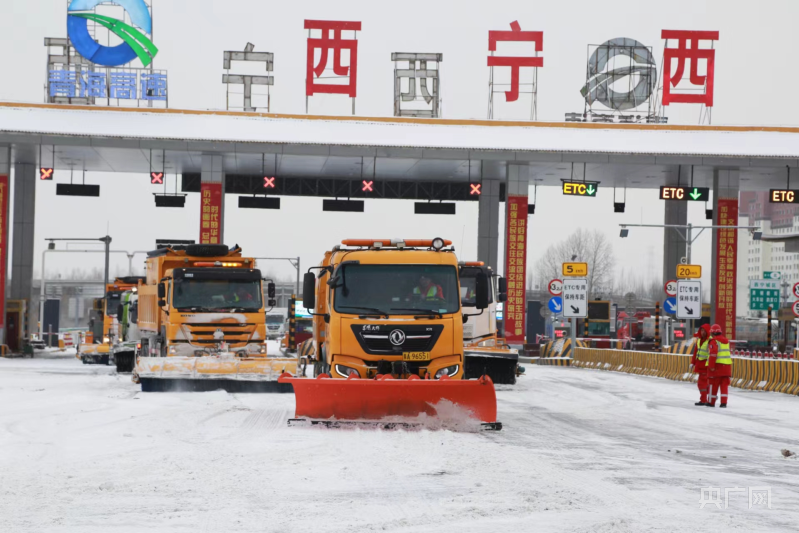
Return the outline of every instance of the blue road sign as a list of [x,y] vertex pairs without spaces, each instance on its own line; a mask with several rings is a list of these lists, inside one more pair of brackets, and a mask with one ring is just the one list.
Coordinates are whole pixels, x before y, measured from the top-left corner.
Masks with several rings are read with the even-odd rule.
[[675,314],[677,307],[676,297],[668,297],[664,302],[663,308],[665,312],[671,314]]
[[555,296],[549,299],[548,306],[549,310],[554,313],[559,314],[561,313],[563,308],[562,299],[560,296]]

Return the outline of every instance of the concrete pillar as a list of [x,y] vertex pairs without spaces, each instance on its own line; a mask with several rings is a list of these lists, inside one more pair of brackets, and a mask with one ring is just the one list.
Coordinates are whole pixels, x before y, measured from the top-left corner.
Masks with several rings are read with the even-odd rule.
[[36,165],[27,163],[17,163],[14,167],[13,206],[13,247],[11,253],[11,260],[10,285],[8,293],[9,300],[27,300],[27,322],[29,331],[31,324],[35,324],[38,313],[32,301],[32,288],[34,253],[35,192],[38,179]]
[[479,199],[478,228],[478,239],[477,260],[481,261],[492,268],[495,272],[499,272],[498,258],[499,240],[499,228],[500,186],[505,179],[506,166],[504,162],[494,161],[482,161],[482,193]]
[[[225,176],[223,168],[223,156],[215,154],[202,154],[201,186],[200,243],[204,242],[203,235],[218,230],[218,244],[224,244]],[[206,199],[206,192],[210,192],[210,210],[206,210]],[[210,215],[210,220],[205,218],[206,213]],[[218,227],[213,226],[218,223]]]
[[[686,242],[684,238],[687,229],[664,228],[663,283],[675,279],[677,266],[686,254]],[[664,224],[687,225],[687,210],[688,202],[665,201]],[[686,184],[690,178],[690,166],[684,165],[680,169],[680,184]],[[668,185],[677,185],[677,177],[675,176],[668,181]]]
[[[711,323],[720,325],[729,339],[735,339],[736,297],[737,244],[740,230],[714,230],[712,234],[712,267],[710,283]],[[729,170],[715,169],[713,179],[713,203],[714,225],[738,225],[739,169]]]
[[519,346],[525,343],[526,319],[526,276],[527,240],[527,212],[530,169],[528,165],[511,164],[507,166],[506,192],[505,257],[505,276],[508,282],[508,298],[504,310],[505,337],[509,345]]
[[[0,265],[0,286],[4,289],[0,291],[0,310],[2,314],[0,317],[0,344],[6,343],[6,298],[8,291],[7,260],[7,256],[10,251],[7,246],[9,238],[9,227],[8,207],[5,213],[5,218],[4,223],[0,229],[0,246],[5,249],[6,262]],[[5,176],[5,184],[2,189],[2,193],[4,198],[4,203],[10,206],[8,198],[10,180],[11,150],[10,146],[0,146],[0,176]]]

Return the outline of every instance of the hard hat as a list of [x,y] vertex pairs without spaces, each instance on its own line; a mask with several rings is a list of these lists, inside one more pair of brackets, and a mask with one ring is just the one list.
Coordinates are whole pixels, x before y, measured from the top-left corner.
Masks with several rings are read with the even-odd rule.
[[722,330],[720,326],[717,324],[715,324],[711,326],[710,333],[713,335],[720,335],[722,334]]

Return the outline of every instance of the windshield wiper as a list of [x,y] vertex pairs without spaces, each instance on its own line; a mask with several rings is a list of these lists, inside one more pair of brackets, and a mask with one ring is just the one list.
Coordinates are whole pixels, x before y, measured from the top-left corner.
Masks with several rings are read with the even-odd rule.
[[[355,309],[360,310],[371,311],[373,316],[384,316],[387,318],[390,316],[385,312],[377,308],[370,307],[352,306],[343,306],[339,305],[338,308]],[[365,316],[367,315],[362,315]]]
[[405,308],[391,308],[392,311],[411,311],[421,313],[431,316],[438,316],[438,318],[443,318],[443,313],[429,309]]

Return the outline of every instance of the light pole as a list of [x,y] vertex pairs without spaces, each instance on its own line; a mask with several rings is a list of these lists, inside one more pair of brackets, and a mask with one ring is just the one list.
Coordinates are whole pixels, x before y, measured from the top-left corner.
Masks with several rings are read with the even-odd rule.
[[300,257],[292,258],[262,257],[256,257],[252,259],[259,260],[289,261],[296,270],[296,294],[299,298],[300,293],[301,273],[301,268]]

